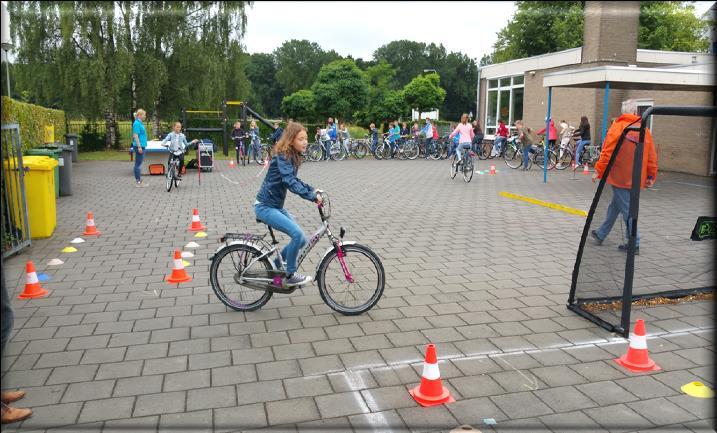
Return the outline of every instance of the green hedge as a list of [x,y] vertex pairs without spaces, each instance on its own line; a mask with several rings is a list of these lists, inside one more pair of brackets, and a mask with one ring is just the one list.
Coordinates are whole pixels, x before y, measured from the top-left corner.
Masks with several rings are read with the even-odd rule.
[[3,96],[2,101],[1,120],[2,124],[15,123],[19,124],[20,128],[21,141],[23,150],[40,147],[44,146],[44,127],[47,125],[54,125],[54,134],[55,142],[65,142],[66,126],[65,111],[50,109],[36,105],[25,103]]

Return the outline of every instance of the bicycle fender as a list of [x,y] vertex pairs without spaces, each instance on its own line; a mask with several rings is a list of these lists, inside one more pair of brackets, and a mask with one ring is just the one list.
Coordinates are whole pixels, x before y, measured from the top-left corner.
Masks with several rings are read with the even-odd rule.
[[[335,248],[333,245],[327,249],[324,253],[321,258],[317,263],[315,275],[318,275],[319,267],[323,261]],[[354,241],[343,241],[342,246],[358,244]]]

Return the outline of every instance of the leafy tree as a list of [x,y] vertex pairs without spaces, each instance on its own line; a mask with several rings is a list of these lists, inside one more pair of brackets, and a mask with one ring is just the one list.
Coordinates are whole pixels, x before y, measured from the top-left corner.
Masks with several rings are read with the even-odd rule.
[[[578,47],[583,44],[583,1],[518,1],[516,13],[508,24],[498,32],[494,50],[490,57],[491,62],[497,63]],[[704,19],[696,17],[693,2],[687,1],[640,1],[639,36],[638,47],[646,49],[705,52],[710,44],[705,34],[709,23]]]
[[308,122],[315,118],[315,101],[313,92],[309,90],[303,89],[286,96],[282,99],[281,108],[282,112],[288,117],[300,121]]
[[436,73],[423,74],[416,77],[404,87],[403,92],[405,100],[409,107],[417,109],[419,113],[431,110],[441,106],[446,96],[446,91],[440,87],[440,76]]
[[297,40],[293,39],[285,42],[274,51],[274,55],[277,67],[276,78],[285,94],[290,94],[300,89],[305,89],[310,87],[315,80],[322,66],[341,57],[334,51],[325,52],[317,43],[306,40]]
[[707,20],[699,18],[695,15],[695,8],[692,2],[680,1],[655,1],[653,2],[641,2],[639,43],[637,47],[645,49],[697,52],[706,52],[709,46],[709,40],[706,35],[709,24]]
[[271,54],[261,53],[257,53],[251,55],[246,68],[246,75],[252,86],[252,104],[255,110],[268,116],[273,117],[280,115],[280,107],[283,93],[275,78],[277,70],[274,58]]
[[368,101],[369,89],[366,74],[357,67],[353,60],[346,59],[334,61],[322,67],[312,87],[315,99],[317,114],[322,115],[336,115],[341,119],[347,119],[355,111],[363,109]]
[[388,121],[406,117],[410,115],[410,108],[406,101],[403,91],[390,90],[384,93],[376,100],[375,104],[372,108],[371,114],[373,115],[373,120],[386,122]]

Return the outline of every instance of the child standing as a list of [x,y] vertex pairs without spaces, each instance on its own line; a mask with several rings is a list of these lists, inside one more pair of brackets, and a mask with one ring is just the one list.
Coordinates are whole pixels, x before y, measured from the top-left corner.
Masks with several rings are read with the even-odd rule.
[[246,152],[245,150],[243,141],[245,137],[245,131],[241,127],[241,122],[237,121],[234,125],[234,128],[232,132],[231,137],[235,145],[237,165],[239,163],[240,155],[240,149],[246,156]]
[[260,153],[260,131],[256,123],[256,121],[252,120],[250,126],[249,132],[251,139],[251,149],[255,160],[259,161]]
[[282,286],[287,287],[303,285],[312,281],[312,277],[302,275],[296,272],[298,251],[308,242],[306,236],[291,214],[283,207],[288,190],[309,201],[315,202],[320,204],[322,200],[318,190],[303,182],[297,177],[298,169],[302,160],[301,154],[305,152],[308,142],[306,129],[299,123],[293,122],[288,125],[275,147],[275,155],[272,159],[263,183],[256,197],[255,208],[256,217],[271,227],[284,233],[291,237],[290,243],[282,250],[281,255],[286,261],[286,273],[282,281]]

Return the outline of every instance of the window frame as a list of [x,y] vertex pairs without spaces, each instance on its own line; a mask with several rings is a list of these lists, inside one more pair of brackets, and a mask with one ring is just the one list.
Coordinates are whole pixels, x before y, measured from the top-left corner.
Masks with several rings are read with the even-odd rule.
[[[506,125],[511,132],[514,128],[511,124],[517,119],[513,119],[513,99],[514,89],[522,88],[525,89],[525,73],[508,75],[486,79],[485,109],[483,122],[487,137],[492,136],[487,132],[490,130],[497,131],[497,120],[500,116],[501,97],[501,91],[509,90],[509,97],[508,104],[509,112]],[[495,110],[496,114],[495,125],[488,125],[489,95],[491,91],[497,93]],[[515,84],[514,83],[516,77],[523,77],[523,83]],[[488,83],[493,80],[497,81],[498,86],[491,88]],[[508,85],[502,85],[500,84],[508,77]],[[523,99],[525,99],[525,90],[523,90]],[[495,131],[492,135],[495,136]]]

